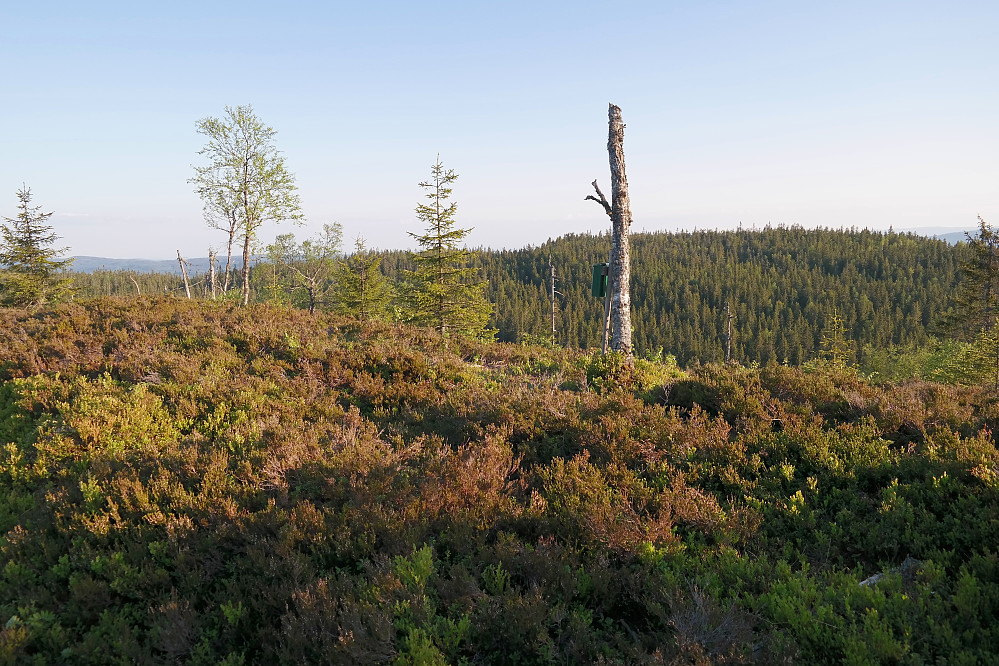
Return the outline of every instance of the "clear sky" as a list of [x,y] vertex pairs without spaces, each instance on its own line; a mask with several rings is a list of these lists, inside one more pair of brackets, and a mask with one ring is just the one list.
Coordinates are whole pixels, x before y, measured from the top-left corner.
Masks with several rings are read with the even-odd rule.
[[14,216],[21,183],[28,184],[73,255],[154,258],[202,256],[225,239],[204,225],[199,199],[188,182],[205,139],[194,130],[197,119],[221,115],[226,105],[252,104],[259,118],[277,130],[276,142],[295,174],[308,224],[264,227],[264,241],[289,230],[304,238],[331,220],[342,222],[348,239],[362,233],[374,248],[411,248],[408,232],[421,230],[413,211],[435,155],[461,175],[455,187],[459,224],[473,228],[470,246],[519,247],[568,233],[605,230],[608,220],[596,203],[584,200],[595,177],[609,190],[606,146],[608,101],[620,105],[627,125],[625,147],[635,229],[727,228],[772,224],[879,228],[974,228],[977,214],[999,224],[999,2],[850,2],[599,2],[281,2],[77,2],[0,3],[0,59],[5,75],[0,100],[0,216]]

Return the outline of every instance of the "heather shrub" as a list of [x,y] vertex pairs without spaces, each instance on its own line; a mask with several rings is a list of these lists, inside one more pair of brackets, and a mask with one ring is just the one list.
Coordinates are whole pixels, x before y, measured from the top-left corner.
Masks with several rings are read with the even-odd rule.
[[696,366],[682,372],[668,359],[623,360],[551,348],[457,340],[447,343],[434,331],[282,309],[152,298],[127,302],[101,298],[37,312],[0,308],[0,660],[16,663],[509,663],[861,663],[995,660],[993,621],[999,602],[999,457],[995,449],[996,403],[982,389],[917,381],[873,384],[853,370],[818,363],[805,367]]

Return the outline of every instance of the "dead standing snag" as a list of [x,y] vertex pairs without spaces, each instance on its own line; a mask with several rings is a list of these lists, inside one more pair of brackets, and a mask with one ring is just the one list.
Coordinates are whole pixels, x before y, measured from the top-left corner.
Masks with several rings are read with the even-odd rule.
[[624,354],[629,361],[633,358],[630,298],[630,248],[629,233],[632,220],[631,216],[623,148],[624,131],[625,125],[622,120],[620,107],[609,104],[609,122],[608,149],[611,177],[611,199],[609,203],[595,180],[591,183],[598,196],[588,195],[584,200],[594,200],[602,206],[612,221],[612,240],[608,281],[609,298],[605,305],[604,346],[606,352],[608,331],[610,335],[611,350]]

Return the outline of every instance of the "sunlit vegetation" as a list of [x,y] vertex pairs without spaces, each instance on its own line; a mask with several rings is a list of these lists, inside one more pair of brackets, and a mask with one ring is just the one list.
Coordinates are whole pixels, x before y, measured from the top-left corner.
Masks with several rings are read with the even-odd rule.
[[272,306],[145,297],[78,301],[47,310],[0,310],[0,661],[24,663],[343,663],[449,664],[684,663],[993,663],[999,655],[999,456],[996,451],[999,403],[981,387],[918,381],[880,383],[843,364],[678,367],[671,357],[637,358],[632,369],[618,359],[544,347],[443,339],[433,331]]
[[42,213],[42,206],[31,206],[32,195],[29,188],[23,186],[16,194],[19,201],[17,217],[0,219],[0,305],[33,306],[55,302],[71,291],[70,281],[65,277],[65,270],[72,263],[71,259],[59,258],[69,248],[58,248],[54,246],[58,237],[48,223],[53,212]]

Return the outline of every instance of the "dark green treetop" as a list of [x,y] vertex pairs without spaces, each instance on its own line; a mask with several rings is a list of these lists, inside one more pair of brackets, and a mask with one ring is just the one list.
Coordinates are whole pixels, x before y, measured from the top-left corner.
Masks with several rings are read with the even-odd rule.
[[0,302],[6,305],[25,306],[36,306],[57,300],[69,291],[71,280],[60,274],[73,260],[57,258],[69,248],[58,248],[52,247],[58,237],[47,222],[52,213],[40,213],[41,206],[31,206],[31,189],[23,186],[17,193],[19,203],[19,212],[15,218],[5,218],[0,225],[0,266],[4,267],[0,276]]
[[974,339],[981,332],[990,330],[996,326],[996,319],[999,315],[999,234],[979,215],[979,230],[976,236],[968,235],[968,246],[971,252],[970,258],[961,264],[961,278],[955,298],[955,307],[953,313],[946,322],[952,330],[964,339]]
[[452,169],[445,169],[439,158],[432,168],[430,179],[419,184],[425,191],[426,202],[418,204],[415,210],[418,219],[426,224],[426,230],[423,234],[410,233],[416,240],[420,250],[412,254],[416,269],[407,272],[404,298],[408,319],[414,323],[433,327],[445,335],[454,334],[471,336],[482,335],[493,308],[484,293],[485,282],[475,281],[476,269],[468,265],[477,254],[459,245],[472,229],[457,228],[455,218],[457,204],[450,200],[452,190],[451,184],[459,177]]
[[363,238],[358,237],[355,242],[355,253],[339,263],[335,280],[336,288],[335,302],[337,311],[366,321],[385,317],[392,297],[392,287],[388,280],[381,272],[380,266],[383,256],[367,249]]
[[853,355],[848,338],[843,316],[834,308],[832,313],[827,315],[824,327],[821,334],[820,351],[820,357],[835,367],[845,367]]

